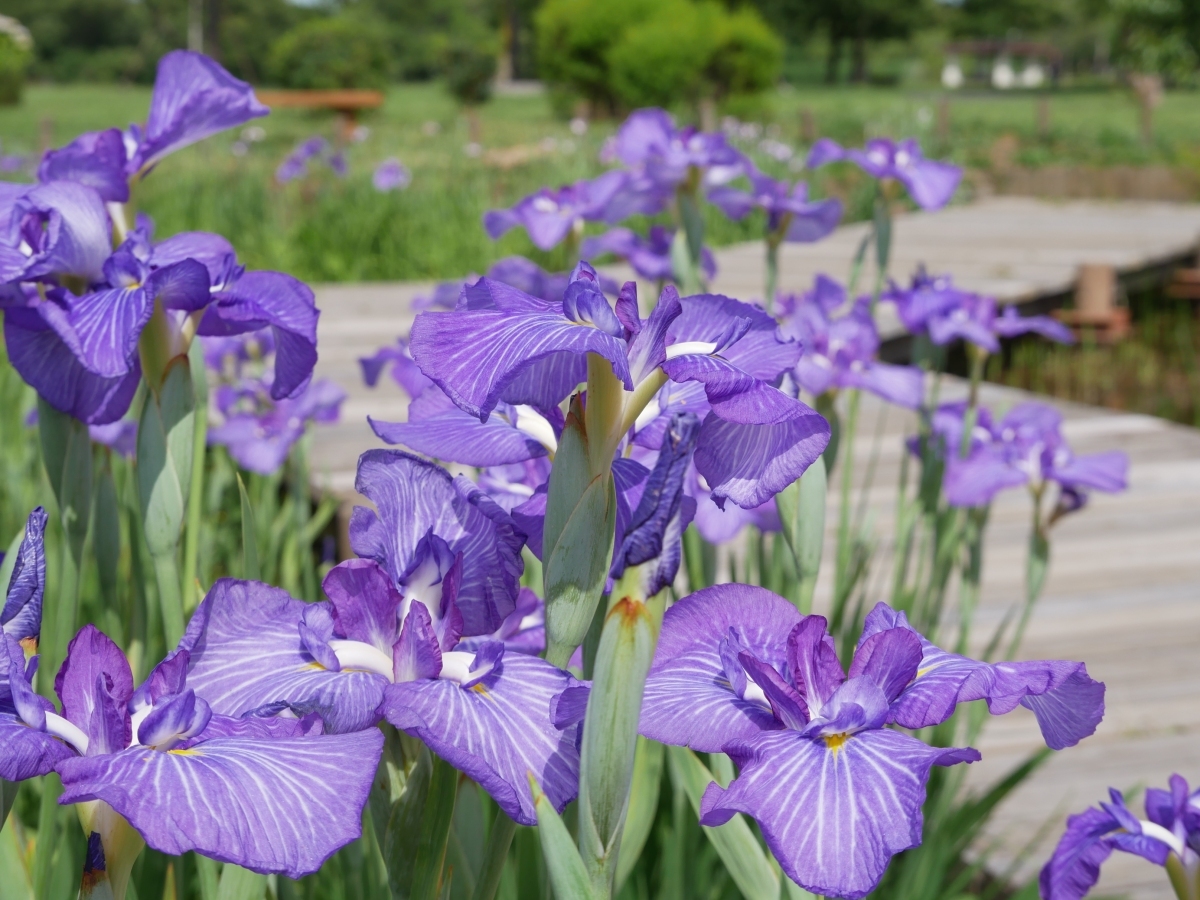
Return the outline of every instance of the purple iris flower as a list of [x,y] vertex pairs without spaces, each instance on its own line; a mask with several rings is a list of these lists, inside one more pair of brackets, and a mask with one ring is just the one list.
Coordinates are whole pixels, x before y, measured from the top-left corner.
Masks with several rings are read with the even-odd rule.
[[430,387],[409,403],[407,422],[392,423],[367,418],[374,432],[387,443],[402,445],[431,457],[479,467],[513,464],[548,455],[556,451],[565,419],[558,408],[540,409],[532,405],[499,402],[485,423],[458,407],[440,388]]
[[701,132],[691,127],[677,128],[670,114],[658,107],[634,111],[623,123],[606,155],[614,157],[630,169],[643,172],[659,185],[673,190],[696,172],[703,172],[705,184],[710,187],[730,181],[746,171],[749,163],[742,153],[728,143],[724,134]]
[[916,140],[911,138],[897,143],[885,138],[870,139],[862,149],[845,149],[830,139],[824,138],[817,141],[811,149],[807,162],[808,168],[814,169],[831,162],[850,160],[875,179],[894,179],[902,183],[914,201],[925,210],[939,209],[949,202],[962,176],[962,169],[951,164],[925,159]]
[[[963,430],[968,407],[967,400],[940,404],[930,417],[930,441],[934,455],[943,460],[963,455]],[[993,424],[990,410],[985,407],[977,407],[969,443],[965,449],[968,456],[984,445],[993,442]],[[920,437],[914,435],[907,440],[906,445],[910,453],[919,458],[922,454]]]
[[696,504],[693,523],[700,534],[710,544],[721,544],[731,540],[747,526],[753,526],[761,532],[778,532],[782,528],[776,504],[773,498],[752,509],[744,509],[734,504],[726,504],[723,509],[712,499],[710,487],[692,465],[685,483],[685,488]]
[[524,198],[510,209],[488,211],[484,217],[484,226],[493,241],[515,227],[524,227],[534,245],[545,252],[552,249],[571,233],[581,234],[584,221],[599,219],[614,196],[624,186],[626,175],[618,171],[609,171],[591,180],[582,180],[555,190],[544,188]]
[[89,434],[92,441],[107,447],[111,450],[128,459],[132,459],[136,454],[137,422],[132,419],[121,419],[108,424],[89,426]]
[[105,201],[123,202],[129,199],[129,178],[142,177],[165,156],[214,134],[268,114],[268,108],[257,101],[252,86],[232,76],[218,64],[200,53],[178,50],[164,55],[159,62],[146,128],[133,125],[125,134],[116,129],[82,134],[66,147],[46,152],[38,170],[39,182],[72,181],[93,188]]
[[752,166],[746,174],[752,186],[749,192],[730,187],[718,187],[708,192],[708,200],[720,208],[732,219],[740,220],[757,207],[767,212],[767,235],[778,234],[783,241],[808,243],[820,240],[836,229],[842,214],[842,203],[835,198],[809,202],[806,182],[798,182],[793,186],[786,181],[777,181]]
[[[588,352],[605,358],[626,391],[623,429],[613,437],[621,441],[629,430],[648,430],[650,422],[674,411],[664,407],[657,386],[694,384],[702,388],[704,417],[695,451],[696,468],[706,477],[718,506],[730,499],[743,508],[756,508],[800,475],[826,446],[830,427],[816,412],[773,386],[798,360],[798,345],[779,339],[776,322],[758,308],[715,294],[680,299],[675,289],[668,285],[647,321],[639,317],[634,283],[623,286],[615,310],[601,291],[594,268],[580,262],[560,303],[547,302],[486,278],[465,289],[454,312],[425,312],[417,317],[412,332],[412,353],[424,372],[464,411],[484,423],[501,402],[547,410],[557,406],[585,380]],[[660,435],[664,424],[648,433]]]
[[474,637],[465,637],[460,640],[457,649],[466,651],[477,652],[488,642],[501,642],[507,651],[539,656],[545,651],[545,605],[543,600],[529,588],[521,588],[518,594],[515,608],[504,621],[499,629],[491,634]]
[[469,636],[492,633],[513,610],[523,567],[521,551],[525,538],[510,516],[466,477],[451,477],[444,469],[398,450],[371,450],[360,456],[355,488],[375,505],[377,512],[357,506],[351,515],[350,534],[352,547],[359,556],[377,561],[388,573],[397,589],[410,597],[415,590],[434,594],[459,554],[463,557],[463,569],[456,600],[464,621],[462,633]]
[[536,821],[527,775],[531,771],[560,811],[577,793],[579,717],[554,713],[563,692],[580,689],[573,677],[528,652],[507,652],[506,643],[494,640],[460,644],[465,621],[458,607],[466,556],[459,554],[439,584],[429,584],[421,574],[435,562],[429,557],[418,566],[417,579],[398,590],[390,575],[372,559],[354,559],[336,566],[324,580],[328,603],[309,604],[291,598],[284,591],[255,582],[219,581],[198,609],[181,646],[191,651],[190,684],[215,708],[246,716],[287,708],[298,714],[318,713],[332,731],[343,732],[369,727],[382,718],[423,741],[435,752],[483,785],[511,817],[525,825]]
[[828,310],[842,306],[846,295],[843,286],[820,274],[814,289],[799,299],[787,298],[781,306],[783,315],[781,333],[796,340],[804,348],[793,375],[800,387],[815,396],[840,388],[858,388],[867,390],[890,402],[909,409],[916,409],[923,400],[923,373],[915,367],[884,364],[875,360],[880,343],[869,299],[861,298],[840,318],[832,319]]
[[28,518],[24,535],[17,551],[7,588],[4,606],[0,613],[0,631],[32,653],[36,652],[39,640],[46,575],[44,536],[48,516],[44,508],[39,506],[32,511]]
[[338,421],[345,392],[328,378],[310,382],[296,397],[274,400],[270,395],[271,377],[246,378],[238,385],[221,385],[213,394],[213,406],[218,415],[206,434],[209,445],[225,446],[235,461],[244,468],[265,475],[273,474],[283,465],[292,447],[304,434],[310,422],[330,424]]
[[[191,850],[264,873],[282,873],[296,878],[316,870],[333,852],[361,835],[361,816],[382,749],[382,735],[371,731],[342,735],[323,735],[319,719],[233,718],[216,714],[186,683],[187,652],[172,654],[135,692],[129,664],[121,650],[93,626],[85,626],[72,641],[54,686],[63,706],[61,716],[47,700],[29,695],[17,705],[21,725],[0,730],[5,761],[39,739],[63,781],[62,805],[100,800],[134,828],[151,847],[174,856]],[[107,823],[98,834],[106,852],[112,855],[117,817],[94,817]],[[10,686],[25,680],[10,678]]]
[[893,283],[882,296],[883,300],[893,302],[906,329],[912,334],[927,334],[934,344],[944,345],[961,338],[992,354],[1000,349],[999,339],[1034,333],[1061,343],[1073,343],[1074,339],[1069,329],[1051,317],[1041,316],[1021,317],[1014,305],[1009,304],[998,314],[995,299],[956,288],[948,275],[930,276],[921,267],[914,275],[907,290]]
[[1184,885],[1195,885],[1200,868],[1200,791],[1191,792],[1185,779],[1176,773],[1170,777],[1169,790],[1149,788],[1145,797],[1145,819],[1139,819],[1127,808],[1120,792],[1110,788],[1110,801],[1068,818],[1067,827],[1052,856],[1040,873],[1039,886],[1042,900],[1081,900],[1097,882],[1101,867],[1114,850],[1135,854],[1159,866],[1175,865],[1181,870],[1171,874],[1173,886],[1177,874]]
[[[550,273],[545,270],[531,260],[520,256],[511,256],[500,259],[489,268],[486,274],[487,278],[510,286],[539,299],[557,303],[562,301],[571,273],[567,272]],[[454,310],[465,287],[475,286],[480,276],[472,274],[463,279],[441,282],[436,285],[432,294],[414,298],[412,308],[416,313],[431,309]],[[600,280],[601,289],[607,293],[616,293],[620,286],[611,278],[601,273]]]
[[478,481],[479,487],[501,507],[510,512],[530,500],[540,488],[545,492],[552,467],[551,459],[547,456],[540,456],[526,461],[482,468]]
[[723,134],[699,132],[691,127],[677,128],[671,116],[662,109],[650,108],[633,112],[601,152],[601,160],[618,161],[626,166],[624,183],[611,199],[602,216],[605,222],[616,223],[632,215],[654,215],[662,211],[679,191],[713,187],[727,183],[745,172],[750,163],[737,149],[729,144]]
[[0,280],[8,282],[46,281],[58,278],[69,278],[86,285],[103,279],[105,262],[112,252],[112,227],[103,200],[93,189],[74,182],[60,181],[23,188],[11,201],[6,211],[7,232],[0,240]]
[[411,184],[412,176],[410,170],[406,167],[395,157],[390,157],[379,164],[374,171],[372,181],[375,191],[386,192],[406,189]]
[[333,423],[338,420],[345,392],[330,380],[322,379],[308,383],[295,396],[276,399],[272,396],[276,342],[270,329],[231,337],[204,339],[205,364],[223,381],[211,394],[208,444],[226,447],[236,462],[244,468],[267,476],[282,467],[292,447],[304,434],[310,422]]
[[258,101],[250,85],[232,76],[214,61],[199,53],[179,50],[166,54],[159,62],[145,133],[138,134],[138,146],[131,156],[129,170],[134,173],[151,167],[168,154],[219,132],[268,114],[270,110]]
[[45,152],[37,172],[39,182],[71,181],[93,188],[105,202],[126,202],[129,198],[129,191],[125,137],[119,129],[113,128],[102,131],[84,133],[64,147]]
[[[609,253],[625,259],[639,276],[649,280],[664,281],[676,278],[671,257],[671,248],[675,231],[658,224],[650,228],[647,238],[643,238],[631,230],[623,227],[614,228],[602,235],[584,239],[581,249],[582,255],[589,258]],[[709,248],[702,248],[700,268],[707,280],[714,279],[717,270],[715,258]]]
[[630,567],[644,566],[641,576],[642,597],[651,597],[673,584],[682,559],[682,535],[695,515],[697,503],[684,489],[701,426],[700,418],[691,412],[680,412],[673,415],[664,435],[654,467],[636,486],[636,502],[632,490],[622,491],[630,512],[618,526],[610,577],[616,580]]
[[[157,306],[164,309],[169,356],[184,354],[193,335],[223,337],[271,327],[277,348],[271,394],[276,400],[297,395],[309,382],[316,359],[316,311],[311,290],[291,276],[275,272],[244,272],[230,244],[221,236],[200,232],[183,233],[153,244],[149,219],[141,217],[123,244],[103,261],[99,277],[89,279],[90,289],[80,294],[52,283],[62,270],[45,273],[51,281],[45,299],[7,310],[4,325],[9,354],[15,368],[50,404],[90,424],[107,424],[124,416],[141,376],[139,341]],[[43,187],[91,190],[66,182],[56,182]]]
[[309,161],[325,153],[329,149],[329,145],[325,138],[315,135],[301,141],[283,161],[276,170],[276,180],[280,183],[285,183],[303,177],[307,172]]
[[1103,685],[1089,678],[1082,663],[1053,661],[986,664],[940,650],[909,626],[905,617],[881,603],[868,615],[849,671],[844,673],[822,616],[801,616],[789,602],[759,587],[730,584],[704,589],[675,604],[666,614],[654,662],[646,684],[640,732],[653,740],[731,755],[740,771],[727,789],[710,783],[701,804],[701,824],[716,827],[740,811],[757,818],[768,844],[787,876],[817,895],[862,898],[877,885],[892,855],[920,843],[925,786],[931,767],[979,760],[974,748],[935,748],[887,725],[916,729],[946,721],[959,703],[985,698],[993,715],[1008,712],[1019,704],[1033,709],[1048,744],[1056,749],[1072,745],[1093,732],[1103,713]]
[[409,352],[408,343],[404,338],[398,338],[394,344],[382,347],[371,356],[358,358],[364,381],[368,387],[375,387],[383,370],[390,365],[390,376],[413,399],[419,397],[432,383],[420,370]]
[[1025,485],[1037,492],[1048,481],[1059,483],[1066,512],[1081,508],[1088,490],[1119,492],[1127,487],[1128,457],[1121,451],[1112,451],[1082,456],[1075,456],[1061,434],[1062,415],[1055,408],[1040,403],[1028,402],[1017,405],[993,428],[989,440],[983,442],[964,459],[950,459],[943,484],[948,502],[956,506],[987,505],[1000,490]]

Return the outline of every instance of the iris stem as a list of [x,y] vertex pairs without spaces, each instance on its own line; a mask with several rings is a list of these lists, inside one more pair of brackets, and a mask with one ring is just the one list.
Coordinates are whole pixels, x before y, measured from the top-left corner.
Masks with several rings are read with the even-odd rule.
[[848,598],[851,589],[850,578],[851,538],[851,496],[853,475],[852,454],[860,400],[860,390],[852,389],[849,395],[849,406],[840,441],[842,456],[842,481],[841,485],[834,596],[834,618],[840,620],[839,610]]
[[180,641],[184,632],[184,614],[180,575],[174,552],[168,552],[152,556],[163,617],[163,628],[167,649],[173,649]]
[[191,611],[199,601],[196,585],[198,558],[203,509],[202,501],[204,488],[207,427],[207,385],[202,346],[199,341],[194,341],[189,356],[195,401],[194,414],[193,453],[193,464],[189,488],[188,511],[185,540],[183,573],[181,585],[184,612]]
[[49,900],[52,875],[54,852],[59,843],[61,819],[64,814],[64,808],[58,805],[57,800],[62,791],[61,781],[56,773],[50,772],[42,780],[42,792],[38,823],[38,838],[35,851],[33,871],[34,895],[37,900]]
[[479,874],[472,900],[493,900],[498,889],[510,846],[516,830],[516,824],[504,811],[498,811],[494,819],[485,848],[483,864]]
[[764,309],[770,314],[772,313],[778,290],[778,257],[779,249],[782,238],[782,233],[778,231],[768,232],[765,241],[766,248]]

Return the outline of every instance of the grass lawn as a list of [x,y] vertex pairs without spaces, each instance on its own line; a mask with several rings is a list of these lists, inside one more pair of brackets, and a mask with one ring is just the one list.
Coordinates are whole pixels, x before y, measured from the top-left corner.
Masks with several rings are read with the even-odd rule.
[[[439,85],[400,85],[389,91],[385,107],[364,119],[370,135],[347,148],[350,176],[338,180],[324,164],[315,163],[306,179],[281,186],[272,178],[276,166],[299,141],[315,133],[334,137],[333,116],[285,110],[259,121],[267,136],[236,156],[237,132],[222,134],[167,159],[136,191],[135,204],[154,218],[159,236],[192,229],[215,230],[230,238],[249,267],[282,269],[312,281],[443,278],[482,270],[498,257],[521,252],[551,267],[564,267],[566,259],[536,252],[523,234],[511,233],[496,244],[487,239],[479,222],[486,208],[508,205],[541,185],[563,183],[599,173],[598,151],[617,123],[595,122],[585,135],[573,135],[566,123],[553,118],[544,96],[499,96],[479,111],[481,156],[468,156],[469,128],[465,117]],[[1142,164],[1200,165],[1200,94],[1171,94],[1158,113],[1158,141],[1148,148],[1138,138],[1136,109],[1128,94],[1116,92],[1052,94],[1050,133],[1038,136],[1036,98],[1028,95],[961,95],[952,98],[948,147],[936,138],[938,94],[877,88],[783,89],[744,118],[763,121],[765,129],[740,141],[764,168],[783,176],[790,166],[759,151],[763,136],[801,147],[801,109],[810,110],[818,132],[854,144],[867,135],[919,136],[927,150],[970,166],[987,167],[991,145],[1004,133],[1017,136],[1017,163]],[[134,86],[30,86],[20,107],[0,109],[0,139],[5,153],[36,153],[45,134],[60,145],[82,131],[143,120],[150,90]],[[870,186],[852,169],[820,171],[813,179],[814,194],[835,193],[846,199],[848,219],[868,214]],[[413,183],[405,192],[375,193],[370,180],[375,165],[393,155],[413,171]],[[761,235],[761,219],[732,223],[710,209],[708,239],[716,245]]]

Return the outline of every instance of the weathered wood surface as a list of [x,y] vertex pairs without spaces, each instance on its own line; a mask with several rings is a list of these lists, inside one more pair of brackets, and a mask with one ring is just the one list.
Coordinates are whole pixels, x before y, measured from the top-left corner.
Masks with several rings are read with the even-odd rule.
[[[1088,508],[1054,527],[1051,573],[1020,656],[1084,659],[1093,675],[1109,684],[1106,719],[1094,737],[1056,756],[1002,807],[990,831],[998,863],[1016,857],[1040,827],[1050,827],[1023,872],[1044,861],[1066,815],[1103,799],[1107,788],[1162,784],[1173,770],[1200,784],[1200,433],[1152,418],[1057,403],[1067,416],[1066,434],[1079,453],[1124,448],[1132,458],[1131,489],[1118,497],[1096,495]],[[1200,230],[1200,207],[1149,203],[1070,203],[1058,205],[1004,197],[961,209],[902,217],[897,222],[892,272],[904,275],[923,259],[932,271],[950,271],[964,287],[992,292],[1004,300],[1021,301],[1069,290],[1078,263],[1103,261],[1130,272],[1187,254]],[[430,285],[408,284],[332,285],[317,289],[321,310],[319,375],[335,379],[348,393],[340,426],[317,429],[313,453],[316,486],[351,495],[357,454],[380,444],[364,417],[403,420],[408,400],[386,376],[376,390],[364,388],[356,360],[409,330],[411,299]],[[990,524],[978,634],[994,626],[1021,596],[1029,511],[1026,495],[1012,490],[997,500]],[[990,723],[981,745],[985,759],[971,769],[971,785],[981,786],[995,779],[1040,744],[1032,715],[1021,710]],[[863,226],[847,226],[819,245],[785,247],[781,283],[784,290],[803,290],[819,270],[844,278]],[[868,499],[874,532],[882,541],[890,535],[901,443],[909,422],[893,409],[883,418],[877,472]],[[1118,854],[1107,864],[1101,890],[1144,900],[1171,897],[1161,871],[1138,859]],[[761,296],[759,245],[746,245],[718,251],[720,274],[713,288],[745,299]],[[855,453],[862,470],[867,466],[881,406],[865,401]],[[985,387],[984,400],[1002,409],[1025,395]],[[875,573],[871,599],[886,597],[882,564]],[[881,561],[891,550],[883,543]]]

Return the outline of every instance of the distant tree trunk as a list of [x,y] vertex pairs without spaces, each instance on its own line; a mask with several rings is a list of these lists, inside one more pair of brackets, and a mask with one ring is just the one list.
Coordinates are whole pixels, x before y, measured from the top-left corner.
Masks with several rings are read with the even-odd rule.
[[866,81],[867,75],[867,42],[864,28],[860,25],[854,37],[852,47],[852,69],[850,77],[850,81],[854,83],[862,83]]
[[520,67],[520,24],[518,4],[515,0],[509,0],[509,19],[510,37],[509,50],[511,71],[514,79],[521,77],[522,73]]
[[831,27],[830,32],[830,40],[826,63],[825,83],[832,85],[838,83],[838,78],[843,48],[843,36]]
[[206,45],[206,52],[210,57],[219,62],[221,61],[220,31],[221,5],[221,0],[207,0],[207,21],[205,25],[204,41]]

